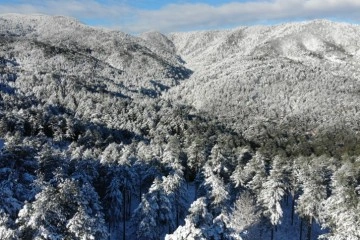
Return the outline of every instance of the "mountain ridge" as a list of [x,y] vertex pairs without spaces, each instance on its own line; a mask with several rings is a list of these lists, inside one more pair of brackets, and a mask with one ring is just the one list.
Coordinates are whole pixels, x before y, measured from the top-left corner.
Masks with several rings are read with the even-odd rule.
[[[157,32],[144,33],[137,37],[118,31],[89,27],[74,19],[59,16],[31,15],[0,15],[1,26],[0,33],[16,39],[11,48],[17,50],[11,55],[18,54],[16,61],[27,74],[16,83],[23,92],[31,90],[26,86],[38,84],[28,80],[31,74],[41,80],[50,73],[52,68],[64,78],[72,78],[83,71],[86,78],[95,79],[93,90],[102,85],[101,89],[111,92],[122,92],[123,96],[136,99],[143,94],[153,98],[162,95],[164,99],[187,104],[231,124],[236,129],[251,138],[261,132],[249,130],[270,122],[293,125],[307,123],[306,131],[335,125],[347,118],[357,130],[356,118],[359,107],[356,92],[360,91],[359,76],[360,43],[356,40],[360,37],[360,26],[321,20],[265,26],[240,27],[230,30],[199,31],[184,33],[172,33],[167,36]],[[23,41],[25,47],[20,46],[16,41]],[[67,73],[63,69],[74,69]],[[348,103],[344,109],[342,101]],[[25,49],[33,49],[25,54]]]
[[170,239],[297,239],[301,238],[358,239],[360,174],[360,112],[360,89],[358,27],[319,21],[298,25],[243,27],[233,30],[175,34],[167,36],[156,32],[148,32],[137,37],[119,32],[92,28],[65,17],[8,15],[0,19],[0,239]]
[[[143,39],[136,37],[117,31],[89,27],[71,18],[59,16],[54,17],[43,15],[11,15],[0,15],[0,21],[1,25],[0,34],[14,39],[16,46],[12,54],[16,56],[18,62],[24,68],[31,72],[34,69],[38,69],[38,72],[46,72],[46,69],[40,70],[51,63],[56,70],[61,72],[61,64],[66,65],[72,65],[76,67],[81,65],[86,74],[91,74],[93,68],[102,65],[101,73],[105,78],[114,80],[116,84],[125,84],[125,87],[129,89],[128,95],[132,95],[142,89],[147,89],[155,95],[161,94],[162,90],[157,86],[164,85],[164,90],[188,77],[192,72],[183,67],[178,57],[171,53],[160,51],[156,48],[149,49]],[[24,49],[20,49],[16,52],[17,48],[23,47],[15,41],[22,41],[30,51],[24,54]],[[76,58],[82,59],[77,66]],[[41,79],[41,74],[36,74],[37,78]],[[67,71],[72,69],[68,66]]]
[[[349,93],[359,91],[359,70],[360,45],[357,40],[360,35],[360,26],[341,23],[335,23],[325,20],[318,20],[303,23],[293,23],[269,26],[241,27],[233,30],[217,31],[207,31],[184,33],[175,33],[170,36],[178,50],[178,54],[188,63],[184,66],[194,70],[194,74],[183,84],[170,90],[166,96],[194,106],[198,109],[226,119],[237,119],[238,123],[233,123],[234,127],[246,132],[248,127],[252,128],[270,121],[285,122],[292,119],[299,119],[291,124],[302,124],[308,122],[308,129],[324,128],[335,125],[347,118],[351,126],[357,126],[356,121],[358,114],[358,95]],[[342,107],[345,101],[347,108]]]

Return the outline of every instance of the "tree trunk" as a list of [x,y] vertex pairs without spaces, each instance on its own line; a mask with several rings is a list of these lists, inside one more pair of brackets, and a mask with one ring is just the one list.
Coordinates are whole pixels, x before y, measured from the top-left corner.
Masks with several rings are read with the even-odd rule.
[[272,226],[271,231],[271,240],[275,239],[274,238],[274,226]]
[[178,205],[180,204],[176,203],[175,202],[176,206],[176,227],[180,226],[179,225],[179,209]]
[[131,205],[132,197],[131,199],[132,194],[129,192],[128,196],[129,195],[128,209],[128,213],[127,217],[128,221],[130,219],[131,211]]
[[311,240],[312,230],[312,219],[313,219],[311,216],[310,218],[307,225],[307,238],[305,239],[310,240]]
[[141,202],[142,192],[142,182],[140,179],[139,190],[139,202]]
[[292,205],[291,220],[291,225],[295,224],[294,223],[294,219],[295,205],[295,197],[296,196],[292,195]]
[[126,190],[124,190],[123,193],[123,240],[126,240]]
[[303,225],[303,221],[304,220],[300,219],[300,238],[298,239],[302,240],[302,231]]
[[194,194],[195,196],[194,197],[196,200],[198,193],[198,185],[195,181],[194,186],[195,190]]
[[109,235],[108,236],[108,240],[112,239],[111,238],[111,233],[112,233],[111,229],[111,225],[110,220],[108,226],[108,231]]

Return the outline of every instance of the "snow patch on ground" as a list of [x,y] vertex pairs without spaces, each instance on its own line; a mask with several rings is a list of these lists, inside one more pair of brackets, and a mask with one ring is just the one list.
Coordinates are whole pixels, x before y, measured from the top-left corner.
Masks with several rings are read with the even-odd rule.
[[330,56],[325,56],[326,59],[333,62],[341,64],[342,63],[344,62],[336,56],[334,55],[328,55]]
[[325,49],[324,43],[319,39],[313,36],[306,36],[305,38],[304,36],[303,42],[304,46],[309,50],[313,52],[324,51]]

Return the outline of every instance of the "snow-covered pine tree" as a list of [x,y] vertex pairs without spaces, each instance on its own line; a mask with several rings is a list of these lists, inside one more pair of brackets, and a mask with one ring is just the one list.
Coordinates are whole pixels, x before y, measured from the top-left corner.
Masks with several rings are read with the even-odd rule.
[[123,201],[123,197],[120,188],[121,187],[117,176],[115,176],[111,181],[107,189],[104,201],[107,211],[106,210],[106,215],[109,226],[109,233],[112,235],[117,235],[120,230],[120,222],[122,218]]
[[355,159],[351,157],[344,157],[341,166],[336,170],[331,178],[331,195],[325,200],[322,203],[320,211],[320,217],[323,227],[326,227],[330,229],[330,233],[323,236],[324,238],[332,240],[343,239],[360,239],[360,201],[359,194],[356,190],[360,174],[360,162],[359,158]]
[[180,240],[195,239],[204,240],[209,239],[209,232],[211,229],[213,222],[213,215],[208,211],[207,207],[206,198],[202,197],[192,203],[190,208],[189,213],[185,220],[185,226],[179,226],[173,234],[166,235],[165,238],[167,240]]
[[203,169],[204,177],[204,181],[201,187],[204,191],[205,193],[205,197],[208,199],[209,203],[209,207],[211,211],[214,216],[218,215],[222,212],[223,208],[227,208],[227,203],[230,198],[227,188],[222,179],[214,173],[212,168],[209,164],[205,164],[204,168]]
[[307,221],[307,239],[310,240],[312,230],[313,220],[319,221],[319,217],[321,209],[321,204],[327,197],[328,187],[327,185],[330,180],[330,174],[332,166],[332,159],[325,156],[313,157],[314,156],[305,158],[303,157],[296,159],[295,164],[300,165],[298,174],[297,176],[301,185],[302,192],[299,197],[296,201],[297,203],[296,210],[303,219],[304,217]]
[[244,167],[237,168],[233,174],[231,178],[233,182],[234,182],[236,186],[242,186],[247,188],[251,190],[256,194],[254,195],[258,195],[262,187],[262,183],[266,181],[267,175],[266,171],[265,158],[262,153],[258,152],[255,152],[257,153],[248,161]]
[[181,149],[180,143],[177,137],[175,136],[169,136],[168,142],[165,146],[162,158],[162,162],[165,164],[171,164],[174,162],[179,162],[179,160]]
[[[23,239],[58,239],[65,238],[66,232],[66,221],[69,213],[64,208],[63,201],[71,196],[62,196],[55,187],[48,185],[42,186],[42,191],[35,196],[35,200],[30,203],[26,203],[19,213],[16,221],[19,231],[19,237]],[[70,182],[66,182],[69,188],[73,188],[73,184]],[[70,205],[66,207],[71,211]],[[76,192],[75,190],[70,192]]]
[[[72,234],[79,239],[102,239],[107,238],[108,234],[108,228],[106,227],[104,215],[102,206],[100,201],[99,196],[91,182],[81,181],[76,181],[78,188],[79,193],[75,195],[75,201],[77,209],[75,214],[67,222],[66,227],[71,235]],[[69,194],[68,192],[65,194]]]
[[153,240],[158,239],[162,237],[172,229],[175,227],[175,217],[171,203],[168,196],[164,190],[163,183],[160,179],[156,178],[153,183],[148,192],[142,197],[142,201],[134,212],[134,215],[131,222],[137,226],[136,234],[138,239],[146,239]]
[[0,212],[2,212],[10,215],[11,216],[16,216],[17,212],[21,209],[22,205],[23,205],[22,202],[17,199],[15,195],[15,190],[17,186],[17,185],[16,181],[12,181],[14,180],[10,175],[9,179],[3,180],[0,181],[0,189],[1,193],[0,198]]
[[206,161],[206,156],[204,146],[204,140],[202,140],[198,135],[191,143],[187,150],[188,156],[187,164],[186,166],[190,169],[187,169],[188,175],[191,175],[191,179],[194,179],[196,175]]
[[[258,197],[258,201],[264,209],[264,215],[270,219],[271,224],[275,227],[279,224],[281,224],[281,219],[283,215],[283,211],[281,205],[281,201],[286,193],[288,187],[285,181],[286,180],[284,172],[284,160],[279,156],[275,156],[272,162],[270,173],[266,180],[263,184]],[[273,238],[274,232],[272,228],[272,240]]]
[[18,239],[16,231],[11,228],[10,224],[11,220],[8,214],[6,214],[1,211],[0,212],[0,239],[5,240],[13,240]]
[[[188,199],[189,197],[187,193],[187,187],[181,169],[177,169],[177,170],[172,171],[167,177],[163,177],[163,186],[165,191],[169,198],[170,202],[171,202],[173,207],[173,211],[175,214],[175,220],[176,218],[175,225],[179,227],[180,221],[180,220],[184,218],[186,214],[188,205]],[[181,164],[179,167],[180,168]]]
[[36,196],[34,201],[26,204],[20,211],[16,222],[19,230],[19,237],[22,239],[62,239],[66,238],[75,239],[80,239],[84,236],[93,237],[94,239],[98,237],[102,238],[107,236],[107,230],[98,196],[93,187],[88,183],[79,183],[78,181],[67,179],[62,179],[57,183],[57,187],[45,183],[42,187],[42,189]]
[[233,229],[235,233],[239,234],[246,230],[250,227],[257,224],[260,220],[260,213],[259,208],[256,204],[255,197],[251,195],[249,191],[242,191],[235,202],[233,207],[230,210],[228,215],[229,222],[229,226]]

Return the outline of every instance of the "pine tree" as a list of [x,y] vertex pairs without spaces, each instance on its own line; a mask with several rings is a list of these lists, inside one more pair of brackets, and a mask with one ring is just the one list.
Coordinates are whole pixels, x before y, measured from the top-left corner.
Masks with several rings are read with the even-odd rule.
[[307,239],[311,239],[312,225],[314,219],[318,221],[321,207],[321,203],[327,198],[327,182],[329,182],[329,168],[331,168],[331,159],[328,159],[324,156],[317,157],[301,158],[302,162],[298,164],[301,165],[300,171],[298,173],[298,177],[301,184],[302,192],[297,201],[296,211],[298,212],[300,216],[308,220],[307,223],[308,224]]
[[160,238],[170,231],[168,230],[175,227],[175,217],[172,211],[172,206],[170,201],[164,190],[161,179],[155,179],[154,182],[150,188],[148,193],[144,195],[140,204],[134,212],[133,222],[137,227],[137,237],[140,239],[149,239],[151,240]]
[[204,176],[205,178],[203,183],[201,187],[205,192],[205,197],[209,200],[212,212],[215,216],[221,213],[222,209],[227,206],[227,201],[228,201],[230,197],[227,189],[226,186],[221,178],[214,173],[212,168],[210,165],[206,164],[204,167]]
[[69,219],[66,225],[70,235],[75,239],[89,239],[93,240],[100,239],[106,239],[108,235],[108,231],[107,231],[104,219],[100,212],[96,213],[89,208],[85,206],[80,205],[77,211],[73,217]]
[[237,187],[240,186],[245,187],[251,190],[252,190],[257,196],[260,191],[262,187],[262,183],[266,180],[267,176],[266,171],[265,158],[260,152],[256,152],[256,154],[248,161],[244,167],[237,168],[231,177],[232,181],[234,182]]
[[108,219],[109,226],[109,230],[111,234],[116,234],[117,230],[120,226],[119,225],[122,218],[123,201],[123,197],[120,188],[121,187],[119,181],[117,177],[114,177],[111,181],[109,186],[108,186],[105,198],[105,202],[106,208],[107,210],[106,215]]
[[283,170],[282,161],[280,157],[276,156],[273,160],[271,169],[270,174],[267,178],[266,182],[264,182],[262,188],[258,197],[258,200],[265,209],[264,214],[269,217],[271,224],[275,226],[281,222],[283,212],[281,206],[281,201],[287,190],[287,186],[285,182],[284,183],[285,178]]
[[193,202],[189,210],[189,213],[185,220],[185,225],[178,227],[174,233],[169,235],[166,235],[165,240],[180,240],[195,239],[199,239],[204,240],[209,239],[209,233],[211,230],[213,223],[213,215],[209,212],[207,208],[206,199],[202,197]]
[[182,171],[180,170],[176,170],[166,177],[163,177],[163,184],[164,190],[167,195],[168,196],[173,208],[173,212],[175,213],[175,220],[176,218],[175,224],[177,227],[180,223],[180,219],[184,218],[187,211],[188,202],[188,198],[186,186]]
[[187,165],[188,166],[190,171],[192,172],[193,177],[193,179],[196,174],[201,168],[205,162],[206,160],[206,156],[204,146],[204,142],[199,138],[195,138],[195,139],[191,144],[187,150],[188,154],[188,158]]
[[11,181],[15,179],[10,179],[8,180],[2,180],[0,183],[0,192],[1,190],[0,199],[0,212],[3,212],[8,214],[12,216],[16,216],[17,212],[21,209],[22,205],[23,205],[21,201],[14,196],[15,195],[16,181]]
[[80,239],[105,239],[108,235],[108,231],[106,227],[104,218],[103,209],[100,202],[99,197],[93,186],[89,182],[84,182],[79,186],[80,190],[78,197],[76,199],[77,206],[77,210],[75,214],[68,222],[66,226],[68,230]]
[[243,191],[239,196],[235,202],[233,207],[230,210],[228,220],[229,218],[229,226],[233,229],[235,233],[239,234],[260,221],[260,213],[259,208],[256,204],[255,199],[248,191]]
[[[41,192],[36,195],[34,202],[29,203],[25,204],[18,214],[18,218],[16,222],[19,227],[19,237],[25,239],[60,239],[65,237],[66,230],[65,226],[68,212],[64,209],[63,201],[62,197],[58,193],[57,189],[51,186],[44,186]],[[71,196],[63,196],[67,198]]]
[[81,183],[77,181],[66,179],[60,179],[55,187],[48,184],[43,184],[42,189],[36,196],[34,201],[26,204],[20,211],[16,222],[19,228],[19,237],[23,239],[65,239],[63,238],[79,239],[84,236],[93,236],[94,239],[99,238],[106,237],[107,233],[101,207],[98,196],[93,187],[88,183]]
[[170,164],[170,165],[175,162],[179,162],[180,155],[181,149],[180,143],[177,137],[173,136],[170,136],[168,142],[165,147],[164,150],[162,158],[163,158],[162,161],[164,164]]
[[330,240],[341,239],[360,239],[360,221],[359,217],[360,211],[360,202],[359,195],[356,191],[357,183],[360,173],[360,162],[358,158],[357,160],[351,159],[344,159],[341,167],[335,171],[331,179],[331,196],[322,202],[322,206],[320,212],[320,217],[324,227],[328,227],[332,232],[323,236]]
[[18,239],[17,235],[15,230],[11,229],[10,224],[11,221],[9,215],[6,214],[0,211],[0,239],[5,240],[13,240]]
[[[231,160],[230,156],[226,155],[225,156],[225,152],[229,150],[224,148],[226,147],[221,147],[217,144],[215,144],[211,151],[209,158],[207,162],[212,168],[214,173],[215,173],[219,176],[226,182],[228,182],[229,175],[230,171]],[[226,144],[223,145],[227,146]]]
[[51,147],[47,144],[42,147],[42,149],[38,154],[37,158],[39,167],[38,168],[38,174],[42,175],[43,176],[45,181],[49,181],[54,175],[54,172],[56,168],[60,167],[63,162],[63,161],[57,152],[56,154]]
[[[283,211],[281,205],[281,201],[285,194],[287,190],[287,186],[285,182],[285,178],[283,170],[283,161],[279,156],[275,156],[273,160],[272,167],[270,171],[270,175],[267,178],[266,182],[264,182],[259,194],[258,200],[264,209],[264,215],[268,217],[272,225],[275,226],[281,223],[281,219],[283,215]],[[274,233],[272,228],[272,239]]]

